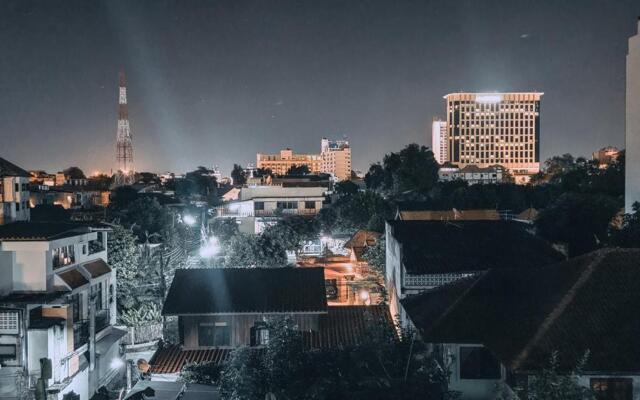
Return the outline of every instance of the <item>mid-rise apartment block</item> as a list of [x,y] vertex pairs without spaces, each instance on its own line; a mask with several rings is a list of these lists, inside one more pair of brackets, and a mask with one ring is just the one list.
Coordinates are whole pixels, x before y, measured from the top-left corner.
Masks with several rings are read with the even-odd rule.
[[539,172],[540,140],[540,103],[543,93],[533,92],[521,92],[517,93],[454,93],[446,95],[447,127],[447,161],[462,167],[474,165],[482,168],[498,164],[507,168],[517,183],[527,183],[532,175]]
[[317,154],[296,154],[289,148],[280,150],[279,154],[267,154],[257,153],[257,168],[270,169],[275,175],[285,175],[292,166],[299,166],[306,165],[309,169],[310,173],[320,173],[322,170],[322,157]]
[[122,373],[123,357],[120,350],[120,340],[126,332],[115,327],[116,319],[116,274],[107,263],[107,243],[108,227],[92,227],[68,223],[48,223],[17,222],[0,226],[0,399],[21,399],[33,394],[38,379],[42,377],[46,382],[47,398],[60,400],[67,394],[73,393],[81,399],[89,399],[100,386],[106,385]]
[[0,225],[18,221],[28,221],[30,217],[29,200],[29,180],[31,176],[29,172],[0,157]]
[[277,154],[269,154],[257,153],[257,168],[270,169],[275,175],[285,175],[292,166],[307,166],[311,174],[325,173],[332,175],[338,180],[350,180],[352,167],[350,143],[346,140],[337,140],[335,141],[323,138],[321,142],[321,150],[320,154],[296,154],[289,148],[283,149]]

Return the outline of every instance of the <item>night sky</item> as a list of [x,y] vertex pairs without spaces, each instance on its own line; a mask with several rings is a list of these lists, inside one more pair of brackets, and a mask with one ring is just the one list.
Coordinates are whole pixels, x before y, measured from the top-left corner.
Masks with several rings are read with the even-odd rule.
[[444,115],[444,94],[459,91],[542,91],[542,159],[565,152],[583,156],[607,144],[624,146],[625,57],[628,37],[634,34],[640,9],[639,0],[576,0],[358,1],[108,1],[0,1],[0,155],[28,169],[43,168],[53,172],[75,164],[87,171],[114,169],[118,72],[123,67],[127,74],[136,170],[185,172],[199,165],[219,165],[227,175],[233,163],[255,162],[255,152],[275,152],[286,145],[298,152],[319,152],[320,138],[349,136],[356,169],[366,170],[369,164],[413,141],[429,146],[431,118]]

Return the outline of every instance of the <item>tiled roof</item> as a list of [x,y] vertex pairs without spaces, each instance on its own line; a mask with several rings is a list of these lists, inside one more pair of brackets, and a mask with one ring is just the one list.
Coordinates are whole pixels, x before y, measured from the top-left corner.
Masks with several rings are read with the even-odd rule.
[[67,237],[76,236],[80,234],[89,232],[89,227],[80,224],[57,222],[16,222],[0,226],[0,241],[47,241]]
[[89,283],[89,282],[82,274],[78,269],[74,268],[65,271],[57,274],[71,289],[75,289]]
[[83,264],[83,268],[91,275],[91,278],[96,278],[108,273],[112,271],[111,269],[103,259],[98,259],[89,263]]
[[[326,298],[323,268],[233,268],[211,269],[181,269],[177,270],[163,307],[163,315],[213,314],[218,313],[287,312],[326,312]],[[200,301],[193,301],[196,297]]]
[[547,362],[552,351],[559,350],[562,368],[571,368],[588,349],[591,354],[586,371],[622,372],[640,372],[640,315],[637,311],[640,307],[640,249],[605,249],[554,265],[534,270],[491,270],[474,279],[426,292],[402,301],[403,306],[425,340],[434,343],[479,343],[485,345],[510,369],[526,371],[538,369]]
[[381,236],[381,233],[375,232],[376,231],[362,230],[362,229],[355,232],[351,237],[344,245],[345,248],[354,249],[352,248],[358,247],[362,248],[375,245],[377,241]]
[[430,221],[451,220],[470,221],[493,220],[500,220],[500,214],[495,210],[491,209],[461,210],[451,209],[453,210],[436,211],[432,210],[414,211],[399,211],[399,219],[404,220],[421,220]]
[[185,350],[179,345],[169,345],[158,349],[150,360],[151,372],[159,374],[168,373],[175,373],[180,372],[183,366],[188,363],[195,363],[212,362],[221,363],[227,360],[231,353],[232,349],[228,348],[217,348],[198,350]]
[[29,172],[23,169],[3,158],[0,158],[0,177],[12,176],[25,177],[29,177],[31,176]]
[[372,325],[385,324],[391,327],[393,323],[388,307],[383,305],[375,305],[371,306],[328,306],[328,315],[320,317],[320,324],[319,331],[315,332],[308,332],[304,335],[308,345],[313,348],[338,348],[351,346],[359,344],[364,338],[368,330]]
[[[327,315],[320,315],[320,322],[319,331],[303,332],[303,336],[307,346],[311,348],[341,348],[356,345],[361,342],[366,334],[368,327],[374,324],[386,324],[391,327],[393,323],[391,316],[387,307],[383,305],[373,306],[329,306]],[[212,362],[221,363],[229,359],[232,349],[226,348],[218,348],[195,350],[186,350],[178,345],[170,345],[156,351],[150,362],[152,373],[178,373],[187,362]]]
[[407,221],[395,220],[388,222],[387,228],[392,230],[391,235],[402,245],[402,261],[407,273],[415,275],[479,271],[494,268],[530,268],[542,266],[561,261],[565,258],[545,241],[527,232],[521,224],[513,221]]

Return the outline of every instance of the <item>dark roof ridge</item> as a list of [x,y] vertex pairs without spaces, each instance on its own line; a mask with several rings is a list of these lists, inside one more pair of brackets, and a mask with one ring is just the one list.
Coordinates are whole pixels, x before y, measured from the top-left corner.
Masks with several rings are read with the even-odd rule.
[[474,282],[470,284],[458,298],[450,304],[446,309],[431,325],[430,330],[435,326],[449,314],[451,310],[455,308],[477,284],[485,278],[491,270],[483,271],[475,274],[471,277],[461,279],[450,284],[443,285],[435,288],[435,290],[431,290],[428,292],[442,291],[446,290],[448,286],[458,284],[466,280],[470,280],[475,278]]
[[[512,369],[518,369],[520,365],[528,356],[532,349],[542,338],[546,334],[550,328],[560,317],[573,301],[578,291],[584,286],[591,276],[607,255],[615,252],[615,249],[607,248],[595,251],[595,256],[581,274],[573,285],[567,292],[562,299],[543,321],[533,336],[511,363]],[[588,254],[583,256],[587,258]]]

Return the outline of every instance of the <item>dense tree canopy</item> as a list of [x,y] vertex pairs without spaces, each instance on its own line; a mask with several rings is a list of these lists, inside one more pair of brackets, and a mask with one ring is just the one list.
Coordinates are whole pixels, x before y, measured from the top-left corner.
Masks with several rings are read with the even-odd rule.
[[233,184],[237,186],[238,186],[242,185],[246,183],[247,177],[243,167],[240,165],[236,164],[235,163],[231,172],[231,177],[233,180]]
[[247,347],[234,350],[231,359],[221,367],[210,365],[189,365],[180,376],[186,381],[219,385],[222,398],[226,400],[262,400],[271,396],[278,399],[337,400],[345,399],[366,400],[375,399],[449,399],[452,394],[447,387],[448,374],[437,366],[424,344],[410,336],[399,338],[391,327],[375,324],[370,330],[364,341],[360,345],[338,349],[310,349],[306,346],[301,332],[295,330],[293,321],[287,319],[269,320],[269,342],[260,351]]
[[80,168],[76,166],[72,166],[63,170],[64,175],[67,176],[72,179],[86,179],[86,177],[84,173]]
[[298,165],[294,164],[288,169],[286,174],[289,175],[306,175],[310,174],[310,170],[308,166],[304,164],[302,165]]

